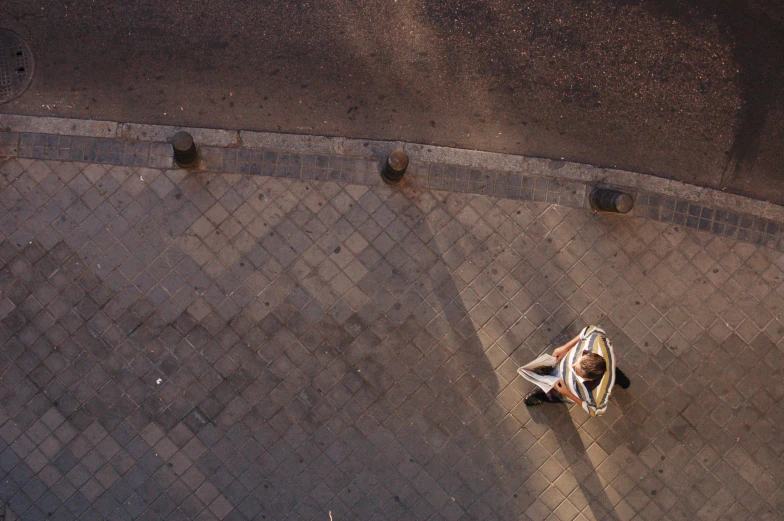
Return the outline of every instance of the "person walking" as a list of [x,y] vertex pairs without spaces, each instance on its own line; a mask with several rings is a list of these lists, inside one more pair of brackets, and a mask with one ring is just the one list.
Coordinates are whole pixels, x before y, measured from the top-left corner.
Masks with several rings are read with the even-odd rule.
[[[534,406],[544,403],[576,403],[592,416],[601,415],[606,411],[611,391],[616,383],[625,390],[631,383],[629,379],[616,365],[613,348],[603,329],[596,326],[586,326],[581,333],[565,344],[553,350],[555,365],[546,372],[551,376],[550,381],[554,382],[552,388],[546,392],[537,386],[525,397],[524,402],[527,406]],[[521,373],[522,375],[538,385],[541,383]]]

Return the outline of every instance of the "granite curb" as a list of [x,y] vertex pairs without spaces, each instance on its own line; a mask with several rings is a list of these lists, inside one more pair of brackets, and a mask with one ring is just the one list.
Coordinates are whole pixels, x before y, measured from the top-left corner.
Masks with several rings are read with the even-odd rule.
[[[378,161],[394,149],[403,148],[414,163],[418,163],[492,171],[492,175],[507,173],[518,173],[526,176],[551,179],[558,185],[573,187],[573,183],[626,189],[637,195],[638,211],[631,215],[687,225],[688,216],[699,219],[704,212],[712,217],[702,223],[694,222],[692,227],[728,236],[723,230],[728,226],[738,227],[745,217],[750,234],[739,238],[779,248],[781,239],[779,225],[784,223],[784,207],[764,201],[650,175],[571,162],[393,141],[381,141],[333,137],[144,124],[0,114],[0,132],[4,131],[6,137],[0,136],[0,155],[16,156],[7,136],[29,134],[115,140],[123,142],[123,149],[115,164],[156,168],[174,168],[170,148],[159,146],[180,130],[190,132],[200,147],[248,149],[261,149],[315,156],[336,156],[367,161]],[[126,150],[141,142],[151,143],[147,164],[133,149],[128,155],[131,159],[125,160]],[[93,161],[94,157],[45,157],[42,153],[40,158]],[[719,221],[711,216],[732,211],[737,216]],[[683,223],[668,217],[678,206],[681,210]],[[484,189],[466,191],[503,196],[508,194]],[[644,206],[651,200],[656,202],[639,212],[640,201]],[[755,240],[751,235],[755,231],[762,235]],[[585,206],[587,201],[583,202],[567,206]],[[18,157],[37,157],[19,153]],[[431,186],[446,190],[449,186]]]

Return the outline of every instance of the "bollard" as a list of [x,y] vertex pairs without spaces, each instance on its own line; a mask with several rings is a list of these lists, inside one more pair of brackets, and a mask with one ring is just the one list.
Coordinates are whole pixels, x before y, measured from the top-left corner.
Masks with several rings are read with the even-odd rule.
[[402,150],[394,150],[387,158],[381,172],[382,179],[388,184],[394,185],[399,183],[402,179],[408,166],[409,160],[407,154]]
[[627,213],[633,208],[634,202],[632,196],[626,193],[614,190],[597,188],[591,193],[590,200],[591,206],[594,210],[598,211],[620,213]]
[[175,133],[171,140],[174,153],[174,161],[181,167],[188,168],[196,165],[198,159],[197,149],[192,137],[189,133],[182,131]]

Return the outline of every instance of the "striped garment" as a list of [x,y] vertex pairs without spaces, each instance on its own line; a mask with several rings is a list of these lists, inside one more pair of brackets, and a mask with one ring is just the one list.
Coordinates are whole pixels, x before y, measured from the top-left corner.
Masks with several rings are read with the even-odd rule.
[[[580,339],[559,363],[556,369],[556,375],[561,378],[572,392],[583,401],[583,409],[592,416],[602,415],[606,411],[615,378],[615,359],[613,349],[603,330],[595,326],[587,326],[580,334]],[[603,357],[607,365],[607,370],[593,390],[586,389],[586,384],[581,381],[572,368],[583,352],[591,352],[596,353]],[[568,403],[573,403],[567,396],[561,398]]]

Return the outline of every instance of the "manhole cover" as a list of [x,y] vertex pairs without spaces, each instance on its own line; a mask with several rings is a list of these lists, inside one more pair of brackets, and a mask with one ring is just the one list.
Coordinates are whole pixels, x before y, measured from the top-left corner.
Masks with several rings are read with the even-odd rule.
[[0,28],[0,103],[7,102],[21,95],[29,85],[33,77],[34,63],[32,52],[20,35],[13,31]]

